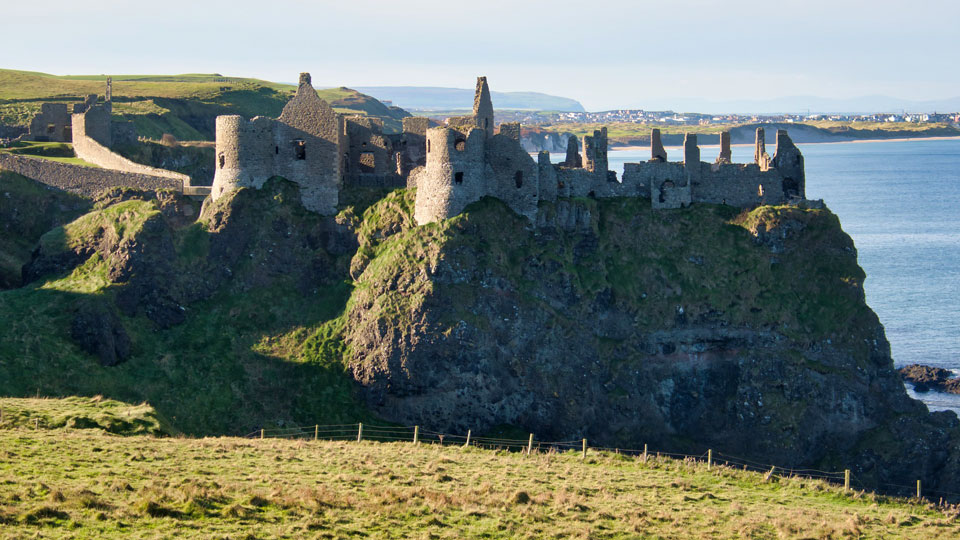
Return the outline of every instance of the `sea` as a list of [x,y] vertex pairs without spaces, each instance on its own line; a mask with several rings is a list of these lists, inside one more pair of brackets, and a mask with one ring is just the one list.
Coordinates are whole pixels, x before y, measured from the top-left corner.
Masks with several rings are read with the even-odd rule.
[[[838,216],[844,231],[852,237],[858,252],[858,260],[867,277],[864,284],[867,303],[877,314],[885,329],[896,367],[917,363],[949,369],[960,375],[960,139],[913,139],[888,141],[799,144],[805,158],[807,199],[821,199]],[[936,392],[917,394],[908,383],[906,387],[910,395],[925,402],[931,410],[953,410],[960,415],[960,396]],[[622,176],[623,163],[649,160],[649,149],[613,151],[609,153],[609,168]],[[753,145],[737,145],[732,148],[733,162],[753,162]],[[719,152],[718,146],[701,146],[703,161],[712,161]],[[682,148],[666,148],[671,160],[681,160]],[[561,153],[551,157],[562,161]],[[768,153],[776,149],[768,144]]]

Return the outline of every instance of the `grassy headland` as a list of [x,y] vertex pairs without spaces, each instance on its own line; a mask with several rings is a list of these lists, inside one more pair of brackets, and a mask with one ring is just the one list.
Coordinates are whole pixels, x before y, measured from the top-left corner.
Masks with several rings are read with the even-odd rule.
[[[188,74],[184,75],[113,75],[114,118],[133,121],[139,135],[157,140],[166,132],[181,140],[213,140],[214,120],[217,115],[238,114],[248,118],[259,116],[277,117],[295,90],[296,86],[248,78],[226,77],[215,74]],[[89,94],[103,94],[106,76],[57,76],[41,73],[0,69],[0,123],[12,125],[26,125],[44,102],[65,102],[70,107]],[[387,130],[399,131],[401,119],[408,114],[399,109],[387,107],[373,98],[350,89],[341,87],[317,90],[339,113],[381,117]]]

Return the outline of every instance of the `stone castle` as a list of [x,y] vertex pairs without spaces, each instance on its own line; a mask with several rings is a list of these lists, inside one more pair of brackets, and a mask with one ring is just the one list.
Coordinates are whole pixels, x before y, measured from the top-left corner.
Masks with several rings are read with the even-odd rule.
[[384,134],[381,119],[339,115],[314,91],[309,73],[301,73],[297,92],[277,119],[258,117],[248,120],[236,115],[216,117],[216,171],[211,194],[215,200],[228,190],[239,187],[259,188],[272,176],[281,176],[299,184],[305,208],[327,215],[334,214],[337,208],[340,190],[348,186],[403,187],[411,169],[423,164],[423,147],[429,120],[425,118],[406,118],[403,122],[403,132],[397,136]]
[[485,77],[478,78],[472,115],[449,118],[446,126],[430,128],[426,118],[404,118],[402,134],[384,134],[379,119],[340,116],[314,91],[309,74],[303,73],[297,91],[278,119],[220,116],[216,123],[216,174],[211,195],[215,199],[228,190],[239,187],[260,188],[267,179],[278,175],[300,184],[304,207],[329,216],[337,211],[340,190],[351,186],[416,187],[415,219],[421,225],[457,216],[470,204],[488,195],[499,199],[535,224],[540,202],[573,197],[645,197],[658,209],[680,208],[699,201],[743,207],[802,201],[806,195],[803,156],[784,130],[778,130],[776,154],[772,157],[766,152],[763,128],[757,128],[754,163],[732,164],[729,133],[722,133],[720,154],[713,163],[702,162],[696,135],[685,136],[683,161],[669,162],[657,129],[652,132],[650,161],[626,164],[621,180],[609,169],[606,128],[584,137],[581,145],[571,137],[564,162],[551,164],[549,152],[541,152],[535,161],[520,145],[520,123],[502,123],[496,131],[489,88]]

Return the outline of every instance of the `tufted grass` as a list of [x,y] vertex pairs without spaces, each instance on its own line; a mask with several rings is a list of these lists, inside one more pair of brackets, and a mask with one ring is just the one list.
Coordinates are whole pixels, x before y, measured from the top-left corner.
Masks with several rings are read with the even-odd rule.
[[584,461],[577,452],[524,454],[492,450],[397,443],[175,438],[119,437],[92,430],[0,429],[0,518],[4,536],[107,538],[227,537],[232,538],[368,537],[373,538],[894,538],[926,539],[956,537],[960,532],[956,509],[940,509],[930,504],[853,492],[816,480],[776,477],[766,481],[763,474],[664,458],[641,459],[591,451]]

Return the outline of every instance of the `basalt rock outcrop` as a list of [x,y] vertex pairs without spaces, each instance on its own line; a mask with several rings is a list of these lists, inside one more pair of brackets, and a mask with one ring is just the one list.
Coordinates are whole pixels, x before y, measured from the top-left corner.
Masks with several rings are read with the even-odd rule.
[[361,236],[361,245],[379,244],[379,255],[357,275],[357,288],[347,315],[345,340],[352,355],[350,366],[370,407],[388,420],[447,433],[484,432],[501,425],[514,425],[544,440],[589,440],[605,446],[696,453],[712,448],[760,462],[797,467],[851,468],[862,485],[911,484],[921,477],[933,489],[952,490],[960,479],[960,429],[953,413],[929,414],[921,403],[908,398],[893,365],[882,325],[865,303],[854,246],[829,210],[766,206],[740,215],[730,207],[706,205],[661,214],[632,199],[562,201],[539,208],[543,218],[533,230],[499,201],[486,198],[455,218],[425,227],[410,228],[374,242]]
[[933,390],[947,393],[960,394],[960,378],[956,378],[953,372],[947,369],[915,364],[899,368],[898,372],[903,379],[913,385],[915,391],[921,393]]

